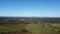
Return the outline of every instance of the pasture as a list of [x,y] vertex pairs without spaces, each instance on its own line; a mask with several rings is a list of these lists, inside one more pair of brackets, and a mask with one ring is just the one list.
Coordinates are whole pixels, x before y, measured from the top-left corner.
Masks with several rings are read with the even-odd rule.
[[[33,24],[33,23],[32,24],[6,24],[6,25],[0,25],[0,32],[9,32],[9,31],[23,30],[23,29],[28,30],[29,32],[33,32],[31,34],[60,34],[60,31],[58,31],[58,30],[60,30],[60,24],[58,25],[57,24],[50,24],[49,22],[48,27],[49,27],[48,29],[45,29],[44,24],[43,23],[39,23],[39,24]],[[57,30],[57,31],[56,31]]]

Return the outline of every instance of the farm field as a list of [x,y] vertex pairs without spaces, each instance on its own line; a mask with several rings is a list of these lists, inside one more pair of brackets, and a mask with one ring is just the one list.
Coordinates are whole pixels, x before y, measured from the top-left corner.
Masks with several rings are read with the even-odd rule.
[[[5,25],[0,25],[0,32],[6,32],[19,30],[25,30],[23,29],[30,31],[28,32],[33,32],[30,34],[60,34],[60,32],[55,31],[55,30],[53,31],[50,29],[54,27],[52,26],[53,27],[49,26],[51,28],[46,29],[44,28],[44,24],[40,23],[38,24],[11,24],[7,25],[9,24]],[[55,26],[56,25],[53,25],[58,28],[55,29],[60,30],[60,26],[60,23],[59,25]],[[59,26],[59,27],[58,27],[56,26]]]

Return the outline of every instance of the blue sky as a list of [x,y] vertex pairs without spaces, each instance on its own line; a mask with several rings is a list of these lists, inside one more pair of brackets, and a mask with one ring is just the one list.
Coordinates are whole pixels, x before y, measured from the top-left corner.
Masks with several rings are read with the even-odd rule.
[[17,16],[30,17],[60,17],[60,0],[0,0],[0,16]]

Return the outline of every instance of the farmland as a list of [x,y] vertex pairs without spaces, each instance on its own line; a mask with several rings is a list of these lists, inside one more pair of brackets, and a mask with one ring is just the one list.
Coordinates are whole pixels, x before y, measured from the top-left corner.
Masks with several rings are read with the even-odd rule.
[[[42,20],[43,18],[42,19],[41,18],[39,19],[39,18],[3,18],[4,19],[0,18],[0,33],[6,33],[6,34],[10,34],[8,32],[13,32],[13,34],[15,33],[15,34],[21,34],[20,32],[23,32],[23,34],[60,34],[60,22],[59,21],[60,19],[57,18],[55,19],[56,18],[52,19],[52,18],[49,18],[50,19],[44,18],[44,20]],[[45,25],[47,25],[46,27]],[[44,24],[47,23],[47,24]],[[54,20],[52,21],[52,20]],[[41,20],[40,20],[41,19]],[[48,20],[48,21],[47,20]],[[50,21],[49,20],[50,20]],[[51,23],[50,23],[51,22]],[[58,22],[58,23],[57,22]],[[16,33],[17,32],[17,33]],[[25,33],[26,32],[26,33]],[[29,33],[28,33],[29,32]]]

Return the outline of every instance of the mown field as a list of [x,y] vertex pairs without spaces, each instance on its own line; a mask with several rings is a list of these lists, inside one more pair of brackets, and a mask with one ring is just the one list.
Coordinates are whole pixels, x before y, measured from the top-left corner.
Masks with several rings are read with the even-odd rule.
[[[31,32],[33,33],[31,34],[60,34],[60,31],[55,31],[54,28],[57,30],[60,30],[60,23],[59,25],[53,24],[48,24],[48,28],[49,27],[51,28],[46,29],[44,28],[44,24],[40,23],[38,24],[12,24],[0,25],[0,32],[7,32],[12,31],[21,30],[25,29]],[[51,25],[52,26],[50,26],[50,25]],[[55,25],[56,25],[56,26],[55,27]]]

